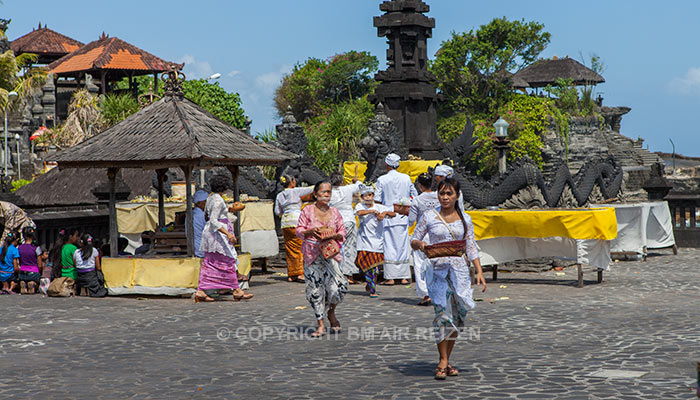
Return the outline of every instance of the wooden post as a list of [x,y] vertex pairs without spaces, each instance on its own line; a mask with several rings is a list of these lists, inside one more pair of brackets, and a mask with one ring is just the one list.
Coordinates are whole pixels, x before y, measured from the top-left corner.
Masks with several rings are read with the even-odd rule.
[[498,268],[498,264],[495,264],[493,267],[493,275],[492,277],[493,281],[497,281]]
[[[234,201],[240,201],[240,194],[238,182],[239,174],[239,166],[227,166],[232,175]],[[234,233],[240,246],[241,241],[240,230],[240,212],[239,214],[239,218],[237,218],[234,227]]]
[[163,228],[165,225],[164,197],[164,180],[168,169],[156,169],[157,176],[158,194],[158,229]]
[[103,70],[101,73],[101,92],[103,95],[106,94],[106,71]]
[[158,89],[158,73],[154,73],[154,77],[153,94],[156,95],[157,95]]
[[582,288],[584,285],[583,279],[583,275],[582,264],[577,264],[578,276],[578,278],[577,287]]
[[108,168],[107,172],[109,181],[109,228],[110,250],[110,257],[118,257],[118,230],[116,212],[116,175],[119,169],[117,168]]
[[192,166],[183,166],[181,168],[185,174],[186,190],[186,225],[187,247],[187,253],[188,257],[194,257],[194,237],[192,191],[191,188],[192,179]]
[[597,281],[598,283],[602,283],[603,279],[603,270],[598,270],[597,273]]

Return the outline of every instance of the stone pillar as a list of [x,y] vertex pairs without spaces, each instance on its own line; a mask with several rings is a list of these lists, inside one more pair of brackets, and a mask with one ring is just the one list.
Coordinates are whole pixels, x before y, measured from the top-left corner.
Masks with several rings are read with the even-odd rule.
[[42,88],[43,93],[41,103],[42,103],[43,125],[49,128],[54,128],[56,121],[56,94],[55,96],[56,87],[54,83],[53,75],[49,74],[47,77],[46,84]]

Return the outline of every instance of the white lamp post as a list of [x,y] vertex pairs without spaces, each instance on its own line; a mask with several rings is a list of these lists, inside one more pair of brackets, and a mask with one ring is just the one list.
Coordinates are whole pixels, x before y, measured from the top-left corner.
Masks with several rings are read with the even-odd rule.
[[15,100],[19,95],[14,91],[10,91],[7,96],[7,102],[4,108],[4,150],[3,154],[4,168],[4,175],[6,178],[7,174],[8,160],[7,162],[8,154],[8,147],[7,141],[8,129],[7,114],[7,110],[11,102]]
[[20,135],[16,133],[15,136],[16,145],[17,153],[17,180],[21,179],[21,168],[20,147]]
[[495,140],[494,138],[495,147],[498,151],[498,169],[500,174],[505,173],[506,169],[506,152],[509,147],[509,141],[507,137],[507,131],[509,124],[507,121],[500,117],[494,124],[495,130]]

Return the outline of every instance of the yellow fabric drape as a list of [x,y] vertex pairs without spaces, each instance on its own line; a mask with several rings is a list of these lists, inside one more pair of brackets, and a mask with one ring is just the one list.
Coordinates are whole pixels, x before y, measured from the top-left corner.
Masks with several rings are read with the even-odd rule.
[[[440,160],[407,160],[405,161],[401,161],[398,170],[396,171],[408,174],[413,182],[421,173],[427,172],[428,167],[435,167],[443,162]],[[355,176],[355,170],[357,166],[357,176],[360,181],[362,181],[367,168],[367,163],[359,161],[348,161],[343,163],[344,173],[344,178],[345,184],[349,184]],[[378,167],[384,168],[383,164]]]
[[[157,203],[120,203],[116,205],[117,213],[117,220],[119,232],[125,234],[139,234],[145,231],[155,231],[158,220],[158,207]],[[241,221],[241,232],[245,232],[255,230],[275,230],[273,211],[273,203],[269,201],[244,202],[246,208],[239,213]],[[165,223],[167,224],[174,221],[175,213],[186,210],[184,203],[167,203],[164,205],[165,213]]]
[[[201,262],[202,258],[114,258],[104,257],[102,261],[102,269],[105,279],[105,286],[109,288],[133,288],[134,286],[153,287],[197,288]],[[238,255],[238,263],[237,267],[238,273],[245,275],[249,274],[251,269],[251,258],[249,253],[243,253]]]
[[587,239],[612,240],[617,237],[617,225],[614,208],[581,209],[533,210],[503,210],[493,211],[485,210],[467,211],[473,222],[476,240],[480,240],[498,237],[521,237],[530,238],[563,237],[582,240]]

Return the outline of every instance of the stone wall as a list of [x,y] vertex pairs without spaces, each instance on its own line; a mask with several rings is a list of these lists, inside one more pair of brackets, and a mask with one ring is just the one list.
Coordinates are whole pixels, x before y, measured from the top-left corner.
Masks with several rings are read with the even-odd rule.
[[543,173],[547,177],[552,173],[558,160],[568,159],[569,167],[572,174],[576,173],[587,158],[595,156],[605,156],[611,153],[624,170],[623,190],[623,198],[629,200],[646,199],[646,193],[642,189],[643,184],[648,178],[651,165],[657,162],[663,162],[659,156],[644,149],[642,138],[635,140],[625,136],[607,126],[597,117],[571,117],[569,121],[568,146],[568,158],[565,139],[558,134],[553,118],[543,134],[543,158],[545,162]]

